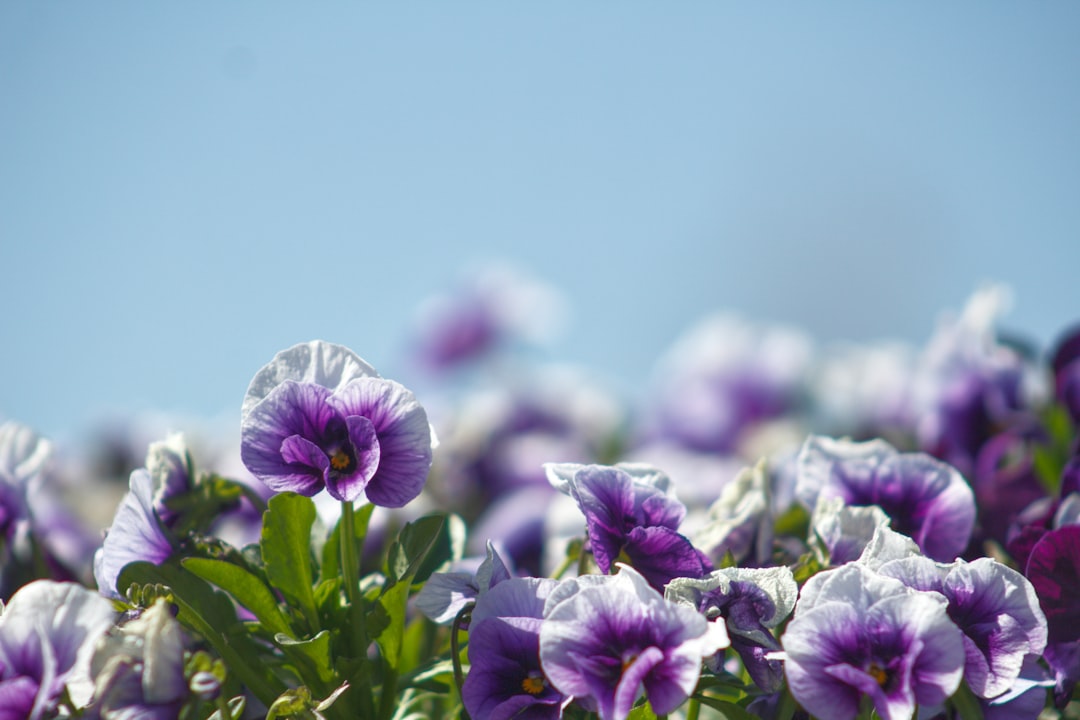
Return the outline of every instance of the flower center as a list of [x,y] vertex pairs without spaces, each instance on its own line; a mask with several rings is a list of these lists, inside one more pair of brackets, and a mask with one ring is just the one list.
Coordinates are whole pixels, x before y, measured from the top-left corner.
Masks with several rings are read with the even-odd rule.
[[521,683],[523,690],[530,695],[538,695],[544,690],[545,684],[544,678],[541,674],[531,673]]
[[352,465],[352,457],[346,452],[339,448],[330,455],[330,464],[332,469],[339,472],[347,470]]
[[887,671],[875,663],[872,663],[866,672],[877,682],[879,686],[884,687],[889,677]]

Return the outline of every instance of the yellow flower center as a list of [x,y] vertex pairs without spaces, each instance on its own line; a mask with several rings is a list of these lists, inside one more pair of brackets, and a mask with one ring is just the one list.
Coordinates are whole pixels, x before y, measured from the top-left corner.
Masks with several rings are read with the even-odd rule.
[[522,687],[525,692],[531,695],[538,695],[543,691],[545,683],[543,676],[534,676],[530,675],[522,681]]
[[339,449],[332,454],[330,458],[330,462],[332,469],[340,471],[349,467],[351,460],[348,454],[344,451]]
[[867,672],[880,686],[884,687],[888,679],[888,675],[887,672],[875,663],[870,666]]

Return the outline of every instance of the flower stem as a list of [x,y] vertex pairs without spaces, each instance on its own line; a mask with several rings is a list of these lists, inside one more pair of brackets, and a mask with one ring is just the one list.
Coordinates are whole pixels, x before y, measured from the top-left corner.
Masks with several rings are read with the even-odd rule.
[[686,720],[698,720],[700,709],[700,702],[696,697],[691,697],[688,702],[686,716]]
[[371,718],[375,716],[374,699],[372,695],[371,670],[368,665],[367,654],[369,643],[366,627],[366,616],[359,590],[359,565],[357,557],[353,501],[341,501],[341,522],[339,542],[342,575],[349,607],[353,656],[359,659],[359,669],[355,683],[362,709],[361,716]]
[[[470,621],[473,604],[469,604],[460,611],[455,618],[452,625],[450,638],[452,663],[455,683],[458,691],[458,696],[461,697],[464,677],[461,665],[461,651],[459,641],[459,635],[462,625]],[[462,706],[461,717],[465,720],[469,718],[467,711]]]
[[565,573],[578,558],[568,554],[559,566],[551,576],[552,578],[557,580],[562,578]]

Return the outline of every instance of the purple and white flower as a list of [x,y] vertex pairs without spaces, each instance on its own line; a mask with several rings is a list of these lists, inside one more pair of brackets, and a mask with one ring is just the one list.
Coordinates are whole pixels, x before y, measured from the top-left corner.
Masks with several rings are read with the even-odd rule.
[[708,622],[696,609],[666,601],[638,572],[623,564],[615,576],[584,576],[563,581],[548,598],[540,631],[540,657],[543,671],[553,686],[604,720],[624,719],[643,692],[657,716],[670,713],[682,704],[694,690],[700,675],[702,659],[711,656],[730,642],[723,625]]
[[1047,643],[1047,624],[1033,586],[1023,575],[990,558],[980,558],[970,563],[960,560],[948,565],[936,563],[926,557],[912,557],[886,563],[879,568],[878,573],[896,578],[912,589],[940,592],[948,601],[948,615],[964,634],[965,680],[976,695],[989,699],[1002,695],[1015,685],[1027,657],[1041,655]]
[[[56,579],[86,580],[91,558],[99,540],[62,499],[64,489],[60,484],[54,467],[52,443],[27,426],[11,421],[0,424],[0,559],[0,597],[7,597],[18,587],[8,587],[20,568],[33,565],[35,552],[48,565],[48,575]],[[30,571],[33,576],[40,576],[40,569]]]
[[[711,622],[725,624],[732,648],[738,652],[751,679],[766,692],[775,692],[781,689],[783,678],[782,661],[768,655],[781,649],[772,631],[792,613],[799,589],[790,570],[782,566],[770,568],[726,568],[715,570],[703,579],[677,578],[665,587],[665,598],[694,608]],[[720,671],[723,661],[723,652],[706,659],[706,665],[714,672]]]
[[0,615],[0,720],[36,720],[43,717],[55,717],[58,703],[65,689],[78,708],[84,705],[91,697],[90,661],[97,641],[113,626],[115,615],[111,601],[75,583],[62,583],[49,580],[37,580],[26,585],[16,592]]
[[776,419],[799,408],[808,383],[813,344],[805,334],[789,328],[756,326],[736,316],[718,313],[704,319],[685,333],[660,362],[653,402],[643,434],[648,440],[669,439],[696,450],[710,452],[734,452],[761,423]]
[[553,579],[513,578],[494,586],[476,601],[469,633],[469,649],[470,669],[462,688],[462,700],[471,717],[477,720],[508,720],[512,718],[557,719],[570,700],[549,682],[540,663],[539,637],[545,603],[557,584]]
[[859,506],[878,505],[890,517],[892,528],[912,538],[927,556],[943,562],[951,561],[964,552],[970,540],[974,526],[976,509],[972,489],[953,467],[922,453],[900,453],[891,444],[879,439],[861,443],[811,435],[806,441],[798,459],[797,497],[807,508],[813,509],[821,498],[841,497],[847,505]]
[[159,564],[168,559],[175,550],[175,542],[167,528],[176,515],[168,506],[168,500],[189,491],[193,484],[192,471],[186,445],[180,435],[173,435],[164,441],[151,444],[147,454],[146,467],[133,471],[129,480],[129,491],[122,499],[102,545],[94,555],[94,575],[99,591],[106,596],[119,599],[122,595],[116,583],[124,567],[132,562],[143,561]]
[[674,577],[701,577],[711,569],[708,561],[678,529],[686,513],[686,507],[674,497],[669,478],[657,469],[641,464],[621,464],[613,466],[563,464],[549,464],[544,467],[553,486],[574,498],[585,517],[589,547],[602,573],[611,572],[618,560],[627,561],[655,587],[661,588]]
[[312,496],[324,489],[336,500],[352,502],[362,497],[381,507],[401,507],[419,495],[431,466],[433,437],[424,409],[411,392],[397,382],[381,378],[370,365],[346,348],[317,340],[282,351],[256,374],[249,387],[242,409],[241,459],[250,471],[272,489]]
[[137,618],[117,628],[101,640],[91,662],[95,685],[93,701],[84,716],[88,720],[111,720],[115,718],[144,718],[148,720],[164,720],[177,717],[191,693],[185,675],[185,642],[180,624],[174,619],[167,603],[160,598]]
[[897,580],[877,574],[857,562],[813,575],[805,584],[793,618],[781,639],[786,656],[785,669],[791,694],[811,715],[834,720],[850,720],[859,714],[862,699],[867,696],[882,720],[912,719],[917,705],[940,705],[956,691],[962,678],[965,660],[961,632],[948,617],[945,598],[937,593],[914,591]]

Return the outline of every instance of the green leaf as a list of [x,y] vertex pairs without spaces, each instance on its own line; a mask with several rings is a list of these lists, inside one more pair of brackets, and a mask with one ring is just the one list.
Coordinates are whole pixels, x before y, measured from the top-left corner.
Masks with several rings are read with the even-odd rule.
[[454,681],[453,675],[454,671],[452,660],[442,657],[430,659],[427,664],[417,668],[412,672],[404,676],[399,682],[400,687],[412,687],[431,692],[446,694]]
[[392,668],[397,669],[400,660],[405,623],[406,607],[409,591],[409,583],[399,582],[384,592],[380,597],[368,617],[369,636],[375,638],[387,662]]
[[439,570],[447,561],[457,561],[463,557],[467,529],[463,519],[458,514],[447,514],[444,522],[432,545],[415,573],[413,583],[425,583],[432,573]]
[[288,718],[296,716],[309,716],[316,703],[309,690],[305,685],[298,688],[290,689],[282,693],[269,707],[265,720],[275,720],[279,718]]
[[311,530],[316,513],[312,499],[286,491],[270,498],[268,510],[264,515],[261,548],[267,576],[271,584],[282,593],[288,602],[299,607],[315,631],[319,630],[312,585],[313,581],[310,548]]
[[396,694],[396,682],[401,660],[408,599],[413,578],[442,531],[445,521],[445,515],[437,514],[422,517],[404,527],[391,547],[387,559],[387,583],[367,619],[373,623],[368,627],[379,626],[378,632],[370,631],[368,636],[374,638],[380,649],[388,672],[384,675],[380,711],[381,717],[388,718],[393,714],[393,704]]
[[793,575],[796,582],[801,586],[811,577],[821,570],[822,566],[819,560],[811,551],[801,556],[792,568]]
[[789,535],[797,537],[806,537],[809,529],[810,514],[804,507],[796,503],[776,519],[774,523],[774,532],[777,536],[784,535]]
[[719,713],[719,720],[754,720],[754,716],[737,704],[721,700],[704,695],[696,695],[695,697],[702,705],[706,705]]
[[280,633],[294,638],[294,633],[270,589],[258,578],[237,565],[225,561],[197,558],[186,558],[181,561],[184,568],[227,592],[243,606],[252,612],[264,628],[273,634]]
[[978,699],[970,689],[966,682],[962,682],[956,692],[949,698],[948,702],[956,711],[961,720],[983,720],[983,711]]
[[632,708],[630,712],[627,716],[627,720],[655,720],[658,718],[648,702],[644,703]]
[[245,686],[265,704],[272,702],[284,689],[284,685],[273,673],[267,663],[258,660],[262,649],[241,627],[229,598],[195,575],[181,567],[168,564],[158,566],[148,562],[136,562],[125,566],[118,579],[118,588],[127,589],[134,585],[141,588],[159,586],[168,588],[171,601],[178,608],[177,618],[181,623],[207,640],[227,666],[229,674]]
[[243,715],[246,705],[246,696],[238,696],[230,699],[227,704],[228,713],[228,717],[222,717],[222,713],[219,709],[209,716],[208,720],[239,720]]
[[257,509],[262,506],[262,500],[252,490],[241,483],[216,475],[204,476],[187,492],[169,498],[164,502],[178,517],[171,525],[171,530],[181,537],[191,532],[201,533],[206,532],[223,513],[238,506],[242,498],[248,497]]
[[405,525],[390,549],[387,561],[387,576],[390,583],[395,583],[407,579],[411,580],[417,571],[441,533],[446,522],[446,517],[443,513],[425,516]]
[[274,640],[286,655],[300,671],[301,677],[308,678],[313,674],[324,687],[336,678],[331,655],[331,635],[329,631],[324,630],[308,640],[296,640],[284,634],[278,634]]

